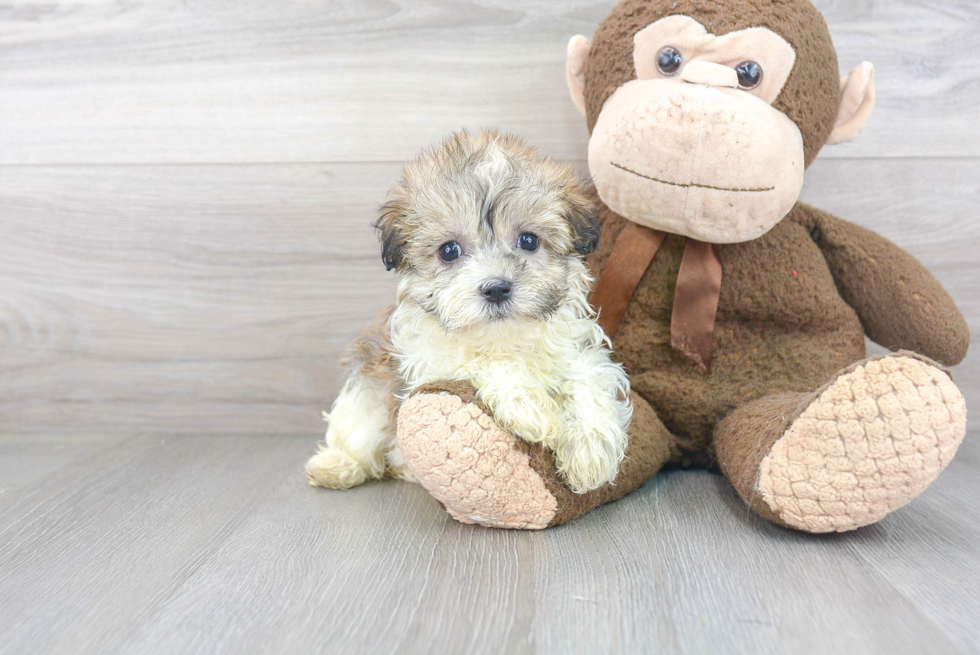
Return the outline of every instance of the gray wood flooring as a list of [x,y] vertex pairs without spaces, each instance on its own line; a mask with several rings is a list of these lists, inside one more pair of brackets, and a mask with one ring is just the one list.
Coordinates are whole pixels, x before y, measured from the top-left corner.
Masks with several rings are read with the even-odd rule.
[[[402,164],[422,146],[460,127],[500,126],[585,169],[587,130],[566,96],[562,61],[569,36],[592,33],[613,0],[346,0],[191,2],[176,0],[0,0],[0,654],[95,653],[648,653],[980,653],[980,432],[975,421],[957,459],[925,495],[879,524],[847,535],[813,537],[782,530],[749,513],[722,478],[703,472],[665,472],[631,496],[570,525],[542,533],[491,531],[455,524],[420,487],[393,481],[332,493],[307,487],[301,466],[321,434],[320,414],[338,388],[337,352],[393,295],[395,280],[382,267],[370,223]],[[926,262],[956,298],[976,335],[980,332],[980,5],[976,0],[820,0],[846,70],[866,59],[877,64],[878,107],[856,143],[826,149],[809,171],[803,200],[882,233]],[[980,348],[954,371],[973,416],[980,416]]]
[[783,530],[750,513],[722,477],[703,472],[668,471],[625,499],[569,525],[539,533],[496,531],[456,523],[418,486],[400,482],[373,483],[344,493],[307,487],[300,466],[311,447],[307,438],[246,436],[100,437],[0,437],[0,615],[0,653],[645,653],[977,653],[980,642],[980,512],[976,500],[980,450],[975,432],[951,466],[926,494],[877,525],[846,535],[814,537]]

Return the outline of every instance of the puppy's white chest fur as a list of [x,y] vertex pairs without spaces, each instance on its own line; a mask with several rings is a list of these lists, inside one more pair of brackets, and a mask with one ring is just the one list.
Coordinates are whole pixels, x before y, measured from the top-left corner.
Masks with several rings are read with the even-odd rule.
[[440,380],[460,380],[469,382],[479,390],[499,374],[509,377],[513,384],[539,386],[556,392],[567,372],[568,365],[564,353],[580,349],[570,342],[570,336],[548,324],[538,321],[523,321],[495,329],[484,327],[465,333],[447,333],[435,319],[408,303],[398,306],[392,317],[392,341],[401,363],[400,370],[409,389]]
[[623,369],[611,361],[601,330],[582,308],[582,303],[569,303],[548,319],[502,322],[460,332],[447,332],[435,318],[403,294],[390,320],[392,346],[399,360],[402,383],[409,392],[424,384],[446,380],[470,382],[501,426],[530,442],[542,442],[554,451],[560,468],[573,488],[593,488],[613,479],[625,449],[632,406],[627,401],[629,386]]

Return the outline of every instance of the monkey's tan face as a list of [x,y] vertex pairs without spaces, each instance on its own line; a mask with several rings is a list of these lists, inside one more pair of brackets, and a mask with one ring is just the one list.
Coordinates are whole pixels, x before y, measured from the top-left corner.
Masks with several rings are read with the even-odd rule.
[[791,46],[775,33],[761,27],[716,37],[689,16],[672,16],[656,22],[639,32],[634,39],[634,62],[638,78],[618,88],[606,102],[592,132],[589,149],[589,163],[599,195],[612,210],[639,224],[713,243],[730,243],[753,240],[770,230],[792,209],[802,188],[805,164],[803,137],[795,123],[771,105],[787,81],[796,56]]
[[467,137],[462,142],[426,156],[407,168],[405,181],[394,190],[395,199],[386,205],[380,224],[388,262],[390,252],[398,251],[391,263],[403,273],[402,289],[450,333],[477,327],[508,328],[525,321],[547,319],[574,293],[584,297],[582,254],[593,250],[599,234],[592,206],[572,169],[539,157],[504,140],[480,144]]

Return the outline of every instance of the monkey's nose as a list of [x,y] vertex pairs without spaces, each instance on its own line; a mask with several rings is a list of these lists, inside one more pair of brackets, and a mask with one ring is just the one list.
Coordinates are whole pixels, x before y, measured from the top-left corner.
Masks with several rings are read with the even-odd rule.
[[493,283],[482,288],[482,294],[485,299],[492,304],[499,305],[510,299],[512,292],[512,282],[501,280]]
[[695,60],[688,63],[681,71],[680,79],[688,83],[709,86],[729,88],[739,88],[738,75],[734,68],[715,63]]

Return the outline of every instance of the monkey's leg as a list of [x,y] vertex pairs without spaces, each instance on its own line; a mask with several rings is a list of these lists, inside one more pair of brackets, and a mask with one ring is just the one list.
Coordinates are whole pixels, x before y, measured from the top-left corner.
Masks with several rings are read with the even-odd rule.
[[634,394],[634,413],[626,455],[614,483],[582,495],[573,493],[556,474],[554,455],[540,444],[528,444],[499,427],[468,384],[456,382],[446,382],[423,386],[398,410],[398,441],[408,466],[418,481],[460,522],[500,528],[541,529],[574,520],[601,505],[625,496],[651,478],[669,458],[672,437],[647,403]]
[[875,522],[911,501],[930,485],[952,459],[966,432],[966,408],[964,399],[947,372],[928,359],[909,352],[869,358],[850,367],[820,389],[810,394],[782,394],[765,397],[736,410],[716,427],[715,446],[721,468],[744,500],[758,513],[781,525],[812,533],[852,530]]

